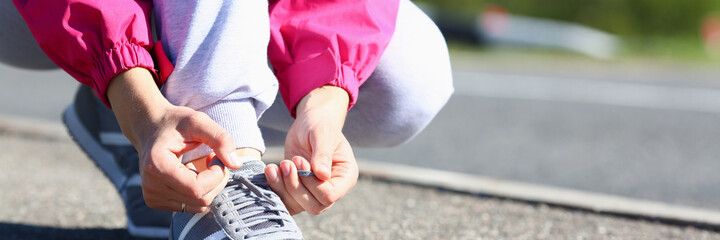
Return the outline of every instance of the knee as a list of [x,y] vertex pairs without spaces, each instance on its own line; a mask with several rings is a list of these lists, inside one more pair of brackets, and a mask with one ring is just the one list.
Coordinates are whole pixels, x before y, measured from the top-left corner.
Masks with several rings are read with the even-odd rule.
[[409,1],[402,1],[395,32],[377,67],[371,76],[362,86],[355,108],[349,112],[344,134],[353,146],[364,147],[392,147],[408,142],[422,131],[440,111],[454,92],[451,67],[447,47],[443,37],[432,21]]
[[438,86],[436,90],[431,93],[428,93],[411,101],[397,101],[393,103],[386,103],[382,111],[376,113],[378,114],[366,115],[363,117],[363,121],[354,121],[347,124],[345,129],[347,138],[353,146],[373,148],[394,147],[408,142],[422,132],[442,109],[448,101],[453,93],[453,88],[450,80],[443,86]]
[[386,148],[395,147],[407,143],[420,133],[427,125],[429,123],[428,116],[417,116],[411,119],[390,119],[379,124],[377,128],[366,131],[365,137],[359,138],[353,138],[349,140],[353,146],[368,148]]

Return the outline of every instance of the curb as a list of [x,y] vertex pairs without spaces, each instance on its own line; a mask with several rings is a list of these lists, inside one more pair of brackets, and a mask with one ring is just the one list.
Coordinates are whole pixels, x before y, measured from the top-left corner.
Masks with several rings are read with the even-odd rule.
[[0,115],[0,133],[4,133],[10,135],[19,135],[29,137],[56,140],[70,140],[70,137],[63,125],[59,122],[15,116]]
[[584,191],[505,180],[467,174],[414,167],[410,166],[366,160],[358,160],[361,175],[426,186],[437,187],[460,192],[486,195],[530,202],[544,203],[564,207],[582,209],[601,213],[658,220],[664,222],[700,225],[715,229],[720,228],[720,211],[716,210],[674,205],[658,202]]
[[[492,196],[530,202],[543,203],[564,207],[582,209],[602,213],[651,219],[666,222],[698,225],[720,230],[720,211],[716,210],[668,204],[660,202],[644,200],[599,193],[505,180],[467,174],[429,169],[362,159],[358,159],[360,175],[386,180],[424,186],[435,187],[459,192]],[[57,140],[71,140],[63,125],[58,122],[20,117],[0,115],[0,133]],[[282,148],[269,148],[264,157],[272,161],[282,159]]]

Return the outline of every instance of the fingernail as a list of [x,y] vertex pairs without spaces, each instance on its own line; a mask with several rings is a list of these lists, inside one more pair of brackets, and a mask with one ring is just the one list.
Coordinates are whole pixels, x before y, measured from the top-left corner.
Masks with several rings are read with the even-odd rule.
[[311,169],[311,165],[307,160],[303,159],[302,160],[302,164],[303,168],[301,169],[305,170],[309,170]]
[[289,176],[290,172],[290,163],[286,162],[282,162],[284,163],[281,163],[281,168],[284,176]]
[[297,169],[303,169],[303,162],[300,157],[293,157],[292,160],[295,165],[296,165]]
[[277,180],[277,172],[276,168],[272,167],[268,169],[267,176],[269,180],[269,181],[274,182]]
[[236,167],[242,165],[242,161],[241,161],[240,157],[237,152],[233,151],[230,155],[230,160],[231,164],[235,166]]
[[315,171],[320,172],[326,173],[330,174],[330,168],[325,165],[319,164],[321,165],[317,165],[317,169],[315,169]]

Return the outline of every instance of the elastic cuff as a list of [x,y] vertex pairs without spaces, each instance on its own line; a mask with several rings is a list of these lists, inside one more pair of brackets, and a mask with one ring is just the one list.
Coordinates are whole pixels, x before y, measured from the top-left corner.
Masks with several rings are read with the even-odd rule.
[[156,80],[158,79],[157,74],[154,69],[154,65],[152,57],[148,50],[140,45],[132,43],[124,43],[108,50],[99,56],[95,56],[95,65],[91,74],[93,81],[93,88],[104,103],[110,108],[110,105],[106,95],[107,88],[110,80],[118,74],[131,68],[140,67],[148,69]]
[[301,100],[301,99],[311,91],[328,83],[336,79],[338,71],[332,66],[337,66],[335,59],[330,51],[328,50],[320,54],[308,59],[296,62],[277,74],[278,79],[280,83],[280,93],[292,117],[296,117],[296,106]]
[[292,117],[296,117],[296,106],[308,93],[317,88],[327,85],[336,86],[342,88],[348,93],[350,100],[348,110],[356,103],[360,84],[355,71],[349,66],[337,63],[335,58],[329,49],[321,54],[305,60],[297,62],[278,74],[278,80],[280,80],[280,91],[284,101]]
[[[198,111],[204,112],[213,120],[230,133],[234,140],[236,148],[253,148],[258,150],[263,154],[265,151],[265,145],[259,128],[257,124],[257,120],[256,111],[250,99],[242,99],[240,100],[227,100],[219,101]],[[184,154],[182,163],[186,163],[209,154],[212,150],[206,145],[203,145]]]
[[357,76],[355,71],[350,67],[346,65],[342,65],[340,69],[340,73],[339,73],[337,78],[327,84],[329,85],[342,88],[348,93],[349,98],[348,111],[354,106],[357,101],[358,97],[359,88],[361,83]]

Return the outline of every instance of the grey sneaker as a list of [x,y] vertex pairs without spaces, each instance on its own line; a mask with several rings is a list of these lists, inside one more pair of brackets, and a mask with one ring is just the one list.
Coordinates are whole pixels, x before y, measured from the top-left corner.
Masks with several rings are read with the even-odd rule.
[[142,194],[141,181],[139,173],[139,160],[137,152],[128,139],[123,135],[112,111],[105,106],[94,94],[91,88],[81,85],[76,94],[74,103],[66,109],[63,115],[63,121],[69,132],[75,141],[105,174],[114,185],[121,195],[126,209],[129,234],[135,237],[154,238],[166,238],[169,232],[169,228],[172,212],[152,209],[145,204]]
[[189,239],[303,239],[302,234],[279,197],[270,189],[263,172],[265,164],[258,160],[252,160],[244,163],[240,169],[231,170],[231,176],[226,186],[222,191],[213,201],[207,213],[183,213],[177,212],[173,214],[170,239],[180,240]]

